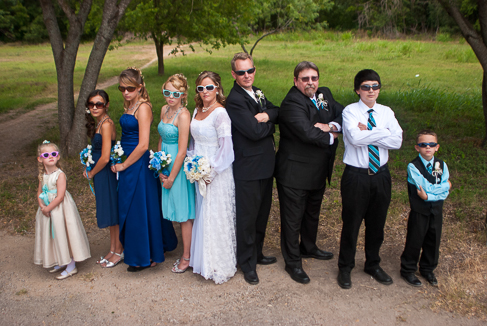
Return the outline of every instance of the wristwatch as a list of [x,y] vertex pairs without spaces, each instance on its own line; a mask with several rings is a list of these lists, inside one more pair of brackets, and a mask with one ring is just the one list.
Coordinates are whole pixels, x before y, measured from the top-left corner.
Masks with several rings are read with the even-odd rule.
[[331,131],[332,129],[333,131],[333,126],[335,126],[331,123],[328,124],[328,125]]

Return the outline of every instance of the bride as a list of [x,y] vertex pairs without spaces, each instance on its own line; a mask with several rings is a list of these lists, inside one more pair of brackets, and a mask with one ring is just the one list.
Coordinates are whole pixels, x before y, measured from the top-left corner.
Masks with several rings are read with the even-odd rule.
[[191,246],[190,265],[195,273],[202,275],[206,279],[211,279],[217,284],[221,284],[227,281],[236,273],[235,196],[235,191],[232,167],[234,156],[231,134],[231,121],[224,107],[225,101],[220,76],[212,71],[203,71],[196,80],[196,94],[195,98],[196,106],[190,127],[192,137],[188,156],[199,155],[208,159],[211,166],[211,172],[210,181],[207,181],[205,198],[202,196],[196,183],[196,216],[193,228]]

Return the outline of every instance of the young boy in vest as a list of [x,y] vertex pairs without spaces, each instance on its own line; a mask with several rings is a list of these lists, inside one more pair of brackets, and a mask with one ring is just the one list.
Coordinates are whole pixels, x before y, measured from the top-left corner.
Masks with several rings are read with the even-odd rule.
[[438,264],[440,239],[442,230],[442,217],[443,202],[448,196],[451,185],[447,165],[442,161],[434,157],[435,152],[439,149],[436,133],[430,130],[423,130],[418,133],[415,148],[420,154],[408,166],[408,192],[411,210],[408,222],[406,242],[404,251],[401,257],[401,276],[409,285],[418,287],[423,285],[415,274],[419,261],[419,273],[433,286],[437,286],[438,282],[433,272]]

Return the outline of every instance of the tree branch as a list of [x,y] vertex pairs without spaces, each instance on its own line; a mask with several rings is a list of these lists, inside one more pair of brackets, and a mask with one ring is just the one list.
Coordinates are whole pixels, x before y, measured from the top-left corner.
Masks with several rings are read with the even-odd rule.
[[253,51],[257,45],[259,41],[266,37],[267,36],[277,32],[285,29],[292,23],[293,19],[289,19],[284,25],[270,32],[264,34],[258,39],[256,41],[251,49],[250,54],[251,56],[253,53]]

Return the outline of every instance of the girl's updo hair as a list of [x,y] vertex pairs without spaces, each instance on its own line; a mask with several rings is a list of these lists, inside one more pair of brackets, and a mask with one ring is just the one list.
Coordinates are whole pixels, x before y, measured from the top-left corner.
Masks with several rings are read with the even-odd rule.
[[[50,146],[54,148],[55,150],[59,152],[59,158],[61,158],[61,154],[58,146],[55,144],[48,141],[44,140],[44,142],[37,146],[37,157],[38,157],[43,153],[45,148]],[[43,175],[46,173],[44,165],[42,161],[38,162],[38,172],[39,170],[38,178],[41,183],[43,179]],[[56,164],[56,165],[60,170],[61,168],[60,160],[58,160]]]
[[[138,101],[143,102],[150,102],[149,94],[146,88],[143,76],[140,70],[134,67],[129,67],[120,74],[119,78],[119,82],[129,86],[137,87],[141,87],[139,93],[139,97]],[[124,108],[127,109],[129,108],[130,104],[128,101],[124,100]]]
[[188,105],[187,104],[187,97],[189,87],[188,88],[187,78],[182,74],[177,74],[170,76],[168,79],[162,86],[161,93],[165,88],[168,83],[169,83],[180,92],[182,92],[187,96],[181,99],[181,104],[184,106]]
[[[90,139],[91,138],[93,137],[96,131],[96,124],[95,120],[92,116],[91,113],[88,113],[88,109],[85,114],[86,125],[85,125],[87,129],[87,135]],[[96,89],[98,90],[93,90],[89,95],[87,99],[85,104],[87,109],[88,107],[88,104],[92,98],[96,96],[100,96],[103,98],[105,106],[109,103],[109,97],[107,93],[103,90],[100,90]],[[108,108],[105,109],[108,110]]]
[[[226,101],[226,97],[224,95],[224,91],[221,84],[221,79],[220,75],[214,72],[210,71],[205,71],[201,72],[196,81],[196,86],[199,86],[205,78],[210,78],[217,87],[215,91],[219,93],[216,95],[216,99],[218,103],[219,103],[223,106],[225,106]],[[202,108],[203,106],[203,102],[199,94],[196,89],[195,102],[196,108]]]

